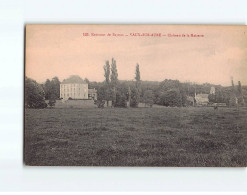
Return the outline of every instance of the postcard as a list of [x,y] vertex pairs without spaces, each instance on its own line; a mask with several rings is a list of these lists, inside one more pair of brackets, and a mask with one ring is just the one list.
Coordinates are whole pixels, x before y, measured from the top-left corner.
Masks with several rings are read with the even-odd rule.
[[24,164],[32,166],[80,166],[179,167],[246,167],[247,163],[247,33],[247,26],[235,25],[103,25],[27,24],[25,30],[24,142]]

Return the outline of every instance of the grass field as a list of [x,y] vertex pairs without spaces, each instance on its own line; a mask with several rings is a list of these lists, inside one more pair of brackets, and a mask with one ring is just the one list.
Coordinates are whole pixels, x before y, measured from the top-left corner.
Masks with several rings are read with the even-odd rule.
[[25,144],[24,151],[26,165],[66,165],[101,166],[181,166],[186,167],[197,166],[247,166],[247,109],[220,108],[216,111],[212,108],[201,108],[197,107],[183,108],[173,108],[163,107],[161,108],[150,108],[124,109],[118,108],[110,109],[100,109],[96,108],[88,109],[27,109],[25,112]]

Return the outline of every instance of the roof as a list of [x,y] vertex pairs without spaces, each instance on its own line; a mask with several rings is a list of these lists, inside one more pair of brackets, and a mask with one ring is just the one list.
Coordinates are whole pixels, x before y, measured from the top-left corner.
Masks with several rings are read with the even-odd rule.
[[76,75],[73,75],[69,77],[70,78],[65,79],[60,83],[62,84],[87,84],[80,76]]

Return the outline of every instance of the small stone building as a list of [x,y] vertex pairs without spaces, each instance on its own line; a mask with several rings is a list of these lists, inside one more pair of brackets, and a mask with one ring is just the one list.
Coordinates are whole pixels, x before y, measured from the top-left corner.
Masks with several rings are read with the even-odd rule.
[[208,94],[195,94],[195,99],[197,107],[198,106],[207,106],[209,102]]

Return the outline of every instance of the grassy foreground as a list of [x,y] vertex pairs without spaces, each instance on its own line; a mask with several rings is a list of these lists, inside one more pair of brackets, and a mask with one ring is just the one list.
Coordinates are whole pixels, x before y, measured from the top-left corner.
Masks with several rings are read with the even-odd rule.
[[25,161],[26,165],[61,165],[106,166],[184,166],[188,167],[195,166],[247,166],[247,109],[240,109],[220,108],[216,111],[212,108],[171,108],[163,107],[161,108],[151,108],[123,109],[119,108],[109,109],[100,109],[96,108],[88,109],[27,109],[25,112],[25,145],[24,149]]

